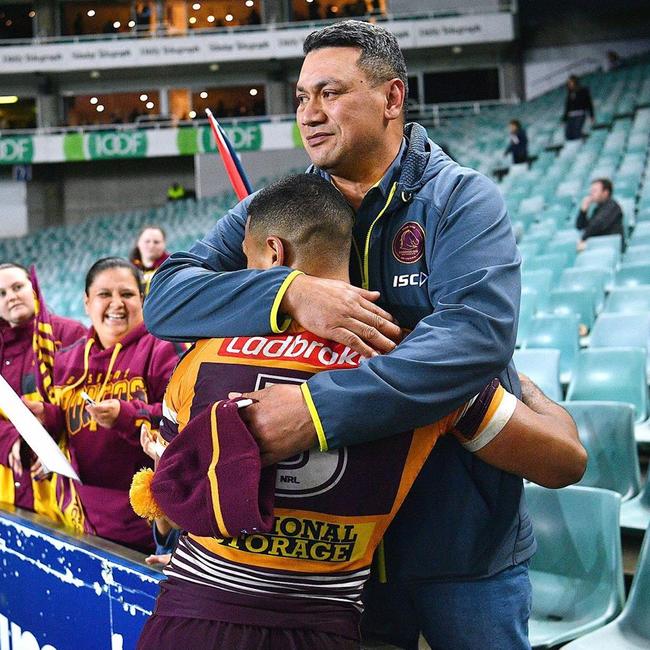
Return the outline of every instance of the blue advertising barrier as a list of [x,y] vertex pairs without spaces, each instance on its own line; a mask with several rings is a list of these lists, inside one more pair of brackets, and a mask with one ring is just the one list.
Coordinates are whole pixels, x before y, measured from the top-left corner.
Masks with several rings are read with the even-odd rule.
[[143,555],[102,539],[67,532],[37,515],[6,506],[0,513],[0,650],[130,650],[134,648],[142,627],[153,608],[162,574],[143,564]]

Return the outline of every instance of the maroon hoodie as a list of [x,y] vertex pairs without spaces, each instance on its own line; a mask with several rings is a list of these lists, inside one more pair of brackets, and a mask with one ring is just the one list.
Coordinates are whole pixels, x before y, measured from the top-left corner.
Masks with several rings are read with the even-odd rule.
[[[37,393],[34,362],[34,354],[32,346],[34,318],[23,324],[15,327],[0,318],[0,373],[16,393],[31,399],[41,399]],[[34,506],[32,484],[29,474],[29,468],[32,460],[26,446],[22,454],[24,471],[22,477],[15,477],[16,488],[12,499],[10,494],[0,494],[0,501],[13,501],[16,506],[32,510]],[[85,335],[85,328],[76,321],[50,314],[57,349],[68,346]],[[8,468],[8,456],[12,446],[20,436],[12,424],[0,415],[0,464]]]
[[[151,462],[140,447],[140,427],[143,422],[151,422],[157,429],[162,413],[162,400],[169,377],[184,347],[154,338],[141,323],[112,348],[103,349],[92,327],[83,339],[57,353],[55,358],[54,383],[59,406],[46,405],[46,428],[54,435],[66,434],[73,464],[83,484],[76,485],[84,510],[86,531],[144,551],[153,550],[151,527],[131,510],[128,493],[133,474],[144,466],[151,466]],[[97,425],[86,410],[80,391],[85,391],[96,401],[115,398],[120,400],[120,414],[111,430]]]

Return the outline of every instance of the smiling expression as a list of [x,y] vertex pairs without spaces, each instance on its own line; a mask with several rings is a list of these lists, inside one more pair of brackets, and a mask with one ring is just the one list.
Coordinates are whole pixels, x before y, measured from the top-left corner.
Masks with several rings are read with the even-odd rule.
[[24,271],[20,268],[12,267],[0,270],[0,317],[6,321],[13,327],[21,324],[31,319],[34,314],[34,300],[32,286]]
[[96,276],[84,298],[85,309],[103,347],[108,349],[118,342],[133,329],[142,323],[143,319],[142,310],[142,298],[139,288],[133,275],[129,269],[117,267],[104,270]]

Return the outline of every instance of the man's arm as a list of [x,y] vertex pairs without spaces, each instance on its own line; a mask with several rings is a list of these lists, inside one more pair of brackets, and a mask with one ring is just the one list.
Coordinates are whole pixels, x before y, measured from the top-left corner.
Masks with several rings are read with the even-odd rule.
[[583,233],[583,239],[587,239],[588,237],[606,234],[614,223],[621,218],[621,211],[619,206],[613,201],[609,201],[608,203],[600,207],[588,222]]
[[[246,260],[242,247],[249,197],[239,204],[216,223],[213,229],[188,252],[174,253],[155,273],[144,306],[144,317],[148,330],[159,338],[172,341],[194,341],[202,338],[265,335],[284,331],[290,322],[286,316],[295,316],[283,301],[286,291],[300,273],[287,267],[275,267],[263,271],[246,269]],[[374,304],[379,297],[378,292],[367,291],[341,282],[302,277],[302,284],[309,286],[309,308],[300,323],[320,336],[348,345],[364,356],[370,356],[374,350],[384,352],[393,348],[400,335],[400,330],[389,314]],[[313,290],[326,284],[327,291]]]
[[540,389],[526,376],[520,375],[522,394],[511,417],[501,431],[487,444],[474,454],[483,461],[500,469],[527,479],[548,488],[560,488],[578,482],[584,474],[587,462],[587,454],[579,439],[577,429],[571,416],[560,406],[546,397]]

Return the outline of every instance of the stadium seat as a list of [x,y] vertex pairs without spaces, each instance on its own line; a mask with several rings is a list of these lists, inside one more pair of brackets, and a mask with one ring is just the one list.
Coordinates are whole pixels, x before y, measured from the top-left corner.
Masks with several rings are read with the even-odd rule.
[[613,491],[584,487],[572,487],[559,490],[549,490],[532,484],[525,487],[526,496],[538,544],[538,550],[531,560],[530,573],[533,595],[532,610],[529,625],[529,638],[533,648],[551,648],[597,629],[612,620],[621,610],[624,598],[622,555],[619,528],[620,496]]
[[608,295],[604,309],[605,312],[616,313],[650,313],[650,286],[639,286],[630,288],[614,288]]
[[552,315],[538,315],[532,319],[527,339],[524,348],[554,348],[560,350],[560,380],[563,385],[571,380],[576,359],[579,349],[579,318],[574,313],[562,316]]
[[630,264],[624,263],[620,265],[615,277],[615,282],[616,286],[631,287],[641,285],[650,285],[650,264]]
[[557,401],[562,400],[562,390],[559,377],[560,351],[556,349],[521,349],[515,351],[513,358],[517,371],[521,372],[530,377],[533,382],[552,400]]
[[521,294],[518,326],[516,346],[519,347],[524,344],[530,329],[530,324],[536,312],[537,306],[537,298],[538,294],[536,290],[527,288],[523,288]]
[[578,485],[612,490],[620,494],[623,501],[633,498],[640,492],[640,480],[639,460],[635,438],[634,421],[634,410],[631,405],[614,402],[566,402],[561,405],[570,413],[576,423],[581,441],[588,453],[588,463],[586,471]]
[[530,289],[537,292],[537,309],[541,311],[545,310],[548,304],[551,287],[553,279],[553,272],[547,269],[532,271],[528,271],[524,269],[522,272],[522,289]]
[[549,254],[539,255],[526,259],[523,265],[523,271],[532,271],[548,269],[552,271],[552,282],[557,282],[561,274],[562,270],[568,266],[568,255],[557,253],[551,253]]
[[615,620],[601,628],[582,637],[563,647],[565,650],[647,650],[650,646],[650,532],[646,532],[639,556],[628,599],[622,612]]
[[603,236],[590,237],[586,242],[587,247],[585,252],[590,252],[604,248],[614,250],[619,256],[622,249],[622,235],[605,235]]
[[605,269],[590,267],[582,268],[571,268],[563,270],[560,280],[558,288],[579,290],[584,289],[594,289],[596,296],[596,310],[600,311],[604,303],[605,288],[611,276],[610,272]]
[[589,342],[590,348],[607,347],[640,347],[645,349],[647,354],[650,334],[650,314],[626,313],[603,313],[597,318],[590,336]]
[[566,401],[613,401],[631,404],[635,407],[635,423],[641,423],[646,420],[648,413],[648,390],[646,376],[646,351],[641,348],[598,348],[579,351],[575,369],[567,393]]
[[597,248],[595,249],[587,250],[577,255],[574,264],[574,268],[595,267],[599,267],[614,270],[620,256],[619,252],[611,248]]
[[642,487],[640,494],[626,502],[622,505],[621,514],[621,528],[625,530],[640,532],[647,530],[650,525],[650,478],[646,477],[645,483]]
[[650,245],[645,245],[643,246],[629,246],[626,251],[623,257],[623,262],[627,264],[646,264],[650,259]]
[[596,293],[594,289],[584,289],[580,290],[570,289],[555,289],[551,291],[548,309],[550,313],[561,316],[571,314],[576,314],[579,318],[579,324],[584,326],[589,330],[593,326],[595,315]]

